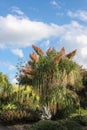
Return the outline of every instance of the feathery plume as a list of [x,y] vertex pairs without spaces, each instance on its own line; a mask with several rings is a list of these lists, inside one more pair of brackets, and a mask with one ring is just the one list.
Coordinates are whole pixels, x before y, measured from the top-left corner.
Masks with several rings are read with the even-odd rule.
[[64,54],[65,56],[65,51],[64,46],[60,51],[58,55],[54,57],[53,62],[57,65],[60,61],[63,56]]
[[38,58],[37,55],[33,52],[34,53],[30,54],[30,58],[37,63],[38,62]]
[[70,59],[76,55],[76,51],[78,50],[75,50],[70,53],[65,56],[68,57]]
[[51,53],[52,49],[50,48],[48,48],[46,52],[47,56],[48,55]]
[[29,68],[23,68],[22,71],[27,74],[31,74],[31,75],[35,74],[35,71],[33,69]]
[[40,48],[34,45],[32,45],[33,49],[35,50],[38,55],[42,56],[44,53]]

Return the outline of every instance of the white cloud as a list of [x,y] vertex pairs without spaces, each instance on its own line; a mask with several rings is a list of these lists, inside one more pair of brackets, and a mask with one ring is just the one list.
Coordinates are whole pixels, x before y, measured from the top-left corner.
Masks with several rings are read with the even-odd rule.
[[50,40],[46,40],[42,42],[40,46],[42,47],[40,48],[44,48],[46,51],[50,46]]
[[86,34],[81,34],[81,35],[77,37],[77,42],[81,44],[82,43],[85,45],[87,45],[87,38]]
[[60,9],[61,7],[60,3],[55,0],[51,0],[51,2],[50,2],[52,6],[57,8]]
[[51,25],[42,22],[32,21],[25,17],[19,18],[21,17],[18,17],[14,16],[10,14],[5,17],[1,16],[0,17],[0,45],[1,47],[3,43],[3,47],[14,48],[25,47],[30,46],[30,45],[35,43],[36,42],[40,41],[44,39],[46,39],[52,36],[57,35],[58,31],[57,26],[54,25],[56,24],[49,24]]
[[46,40],[45,43],[45,44],[47,48],[50,44],[50,40]]
[[14,6],[14,7],[11,8],[12,13],[17,13],[19,15],[24,15],[24,11],[23,13],[19,8]]
[[64,31],[61,31],[60,35],[59,33],[60,43],[57,43],[62,46],[60,47],[64,46],[67,51],[68,52],[73,51],[71,50],[77,49],[77,50],[76,59],[75,57],[76,62],[80,63],[78,64],[85,66],[83,67],[87,67],[87,59],[86,52],[83,51],[86,51],[87,47],[87,37],[86,39],[87,35],[87,27],[84,25],[82,25],[75,21],[72,21],[70,24],[62,25],[62,30]]
[[58,6],[58,3],[54,0],[52,0],[51,3],[53,6]]
[[[58,44],[55,43],[57,47],[58,46],[64,46],[67,51],[68,52],[74,50],[72,49],[77,49],[77,55],[75,59],[76,59],[78,63],[82,64],[85,66],[87,66],[87,60],[86,53],[83,53],[83,48],[87,48],[87,26],[81,24],[76,21],[72,21],[71,23],[62,25],[52,24],[54,23],[48,24],[47,24],[43,22],[32,21],[26,17],[23,17],[21,18],[10,14],[5,17],[0,16],[0,47],[7,48],[7,47],[11,48],[13,53],[21,57],[23,57],[23,53],[21,49],[18,48],[22,48],[27,47],[40,41],[46,41],[45,47],[48,46],[49,46],[49,40],[51,43],[52,36],[55,40],[55,37],[58,38]],[[19,49],[16,49],[17,48]]]
[[13,54],[17,55],[21,58],[25,57],[24,56],[23,51],[20,49],[13,49],[12,52]]
[[67,15],[68,13],[68,17],[69,16],[72,18],[77,18],[83,21],[87,21],[87,10],[77,10],[79,11],[71,12],[73,11],[68,11]]
[[84,59],[85,58],[87,57],[87,47],[81,49],[81,53]]

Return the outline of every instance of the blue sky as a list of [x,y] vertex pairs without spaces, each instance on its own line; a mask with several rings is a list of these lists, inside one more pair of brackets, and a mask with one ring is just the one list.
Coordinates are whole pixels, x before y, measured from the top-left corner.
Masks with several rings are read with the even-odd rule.
[[46,49],[50,47],[54,47],[58,50],[64,46],[66,50],[66,54],[67,53],[75,49],[77,49],[77,55],[76,55],[74,60],[81,65],[83,65],[83,67],[87,68],[87,0],[12,0],[0,0],[0,71],[8,75],[10,79],[10,80],[13,84],[16,80],[15,81],[16,66],[19,60],[19,59],[23,59],[23,61],[25,61],[29,60],[29,54],[33,51],[31,46],[34,44],[40,47],[45,51],[46,51]]

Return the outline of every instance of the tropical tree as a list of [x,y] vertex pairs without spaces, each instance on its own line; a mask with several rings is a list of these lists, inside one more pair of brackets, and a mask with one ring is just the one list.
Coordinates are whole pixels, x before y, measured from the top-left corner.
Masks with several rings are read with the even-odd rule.
[[[73,61],[72,60],[73,56],[75,56],[76,52],[76,50],[73,51],[68,54],[66,54],[64,47],[59,51],[56,51],[53,47],[53,49],[51,48],[47,49],[46,54],[38,47],[34,45],[32,45],[33,48],[35,52],[34,52],[31,54],[30,55],[31,60],[27,62],[29,64],[22,69],[23,73],[20,77],[21,81],[24,81],[24,79],[27,79],[28,82],[26,83],[30,83],[38,93],[40,97],[40,102],[41,100],[42,105],[45,104],[49,107],[52,102],[54,103],[54,101],[56,105],[52,105],[52,106],[56,106],[57,109],[57,105],[60,99],[58,100],[57,100],[59,96],[59,92],[58,92],[60,87],[66,88],[64,90],[65,95],[67,93],[66,89],[71,89],[69,90],[77,91],[82,87],[81,78],[80,67]],[[55,91],[55,94],[53,94],[53,91],[56,90],[58,91]],[[61,93],[62,98],[64,98],[63,94]],[[50,97],[55,97],[54,100]],[[74,93],[71,92],[71,95],[75,94]],[[77,83],[80,82],[80,84]]]

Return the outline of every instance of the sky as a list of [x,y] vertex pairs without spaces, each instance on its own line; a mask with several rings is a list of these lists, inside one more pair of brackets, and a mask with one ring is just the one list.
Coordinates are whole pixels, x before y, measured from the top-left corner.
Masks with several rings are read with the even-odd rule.
[[52,47],[56,48],[59,51],[63,46],[66,50],[66,53],[68,53],[76,49],[77,49],[77,53],[74,59],[78,64],[83,66],[83,68],[87,68],[87,0],[0,0],[0,72],[2,72],[8,76],[11,83],[15,83],[16,81],[15,75],[17,71],[17,70],[16,66],[18,62],[22,60],[25,64],[29,59],[29,54],[32,53],[33,49],[32,48],[32,44],[34,44],[44,50],[44,52],[45,52],[47,48]]

